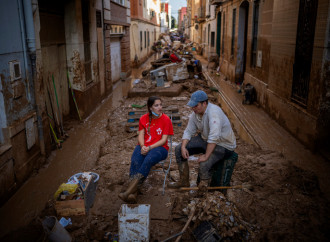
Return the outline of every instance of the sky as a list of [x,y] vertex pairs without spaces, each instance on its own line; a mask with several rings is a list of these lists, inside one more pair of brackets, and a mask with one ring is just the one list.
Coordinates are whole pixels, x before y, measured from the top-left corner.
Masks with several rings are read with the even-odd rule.
[[[172,16],[176,18],[177,20],[178,18],[178,10],[182,8],[180,7],[186,7],[187,5],[187,0],[169,0],[169,2],[171,6]],[[166,1],[161,1],[164,2]]]

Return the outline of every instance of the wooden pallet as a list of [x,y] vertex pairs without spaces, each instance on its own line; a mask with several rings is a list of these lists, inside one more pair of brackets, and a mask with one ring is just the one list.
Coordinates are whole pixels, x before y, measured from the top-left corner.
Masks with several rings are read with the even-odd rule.
[[[127,132],[133,132],[138,131],[139,124],[139,120],[141,116],[147,113],[147,109],[140,109],[138,110],[132,110],[128,111],[127,120],[127,124],[126,122],[125,128]],[[176,106],[169,106],[163,108],[163,112],[172,119],[172,124],[177,126],[181,126],[182,124],[181,117],[178,111],[178,107]]]

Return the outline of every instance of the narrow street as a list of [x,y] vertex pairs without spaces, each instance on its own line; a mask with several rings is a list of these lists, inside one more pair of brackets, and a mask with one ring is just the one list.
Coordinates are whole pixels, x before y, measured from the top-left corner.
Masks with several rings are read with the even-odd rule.
[[[110,96],[95,112],[82,123],[71,121],[65,123],[70,136],[65,142],[62,149],[54,151],[43,168],[30,179],[1,209],[1,236],[11,231],[3,240],[8,241],[42,241],[40,221],[44,216],[55,215],[53,195],[59,185],[64,182],[73,174],[84,171],[93,171],[100,175],[94,205],[87,216],[71,217],[72,223],[67,229],[75,241],[104,240],[105,233],[118,234],[118,212],[122,203],[117,195],[127,186],[130,158],[136,143],[136,134],[125,132],[126,116],[132,104],[144,105],[146,98],[126,98],[122,101]],[[328,202],[319,187],[318,178],[312,171],[302,169],[289,159],[282,152],[246,143],[236,130],[239,160],[235,167],[232,179],[233,186],[249,182],[252,186],[252,190],[230,189],[223,201],[224,206],[229,206],[234,213],[235,224],[225,226],[226,230],[221,229],[221,236],[241,240],[292,240],[296,239],[306,241],[311,240],[326,241],[328,228],[326,226],[329,215]],[[163,172],[152,171],[142,186],[138,199],[138,204],[151,204],[151,212],[150,237],[151,241],[159,241],[179,232],[185,224],[185,210],[192,201],[210,201],[220,195],[218,192],[207,194],[207,198],[199,197],[195,191],[180,192],[166,188],[164,197],[162,194]],[[174,126],[173,146],[179,143],[191,109],[186,104],[191,92],[197,90],[196,81],[200,84],[210,97],[211,102],[217,103],[217,93],[210,91],[206,82],[198,79],[189,79],[181,83],[185,88],[178,98],[162,97],[164,106],[177,105],[182,119],[182,126]],[[190,180],[192,186],[196,186],[198,164],[193,160],[189,160],[191,175]],[[172,155],[172,177],[179,179],[174,155]],[[148,68],[147,64],[134,70],[131,78],[136,79],[139,73]],[[185,233],[182,241],[193,241],[191,233]],[[215,216],[212,220],[220,227]],[[229,220],[230,213],[223,218]],[[120,91],[127,88],[118,87]]]
[[329,241],[330,233],[330,128],[330,0],[275,1],[253,0],[64,0],[59,1],[31,0],[3,0],[0,4],[0,28],[2,35],[0,52],[0,241],[63,242],[127,241],[174,242],[254,241]]

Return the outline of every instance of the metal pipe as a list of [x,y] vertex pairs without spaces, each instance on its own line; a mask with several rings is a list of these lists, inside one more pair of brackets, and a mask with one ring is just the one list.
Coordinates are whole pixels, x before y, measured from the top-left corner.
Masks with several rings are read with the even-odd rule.
[[31,85],[31,89],[34,90],[34,97],[31,98],[31,102],[35,107],[37,115],[37,123],[39,139],[40,150],[42,155],[46,155],[45,148],[45,144],[43,132],[42,115],[42,111],[39,109],[41,109],[36,100],[37,95],[35,87],[35,82],[37,78],[36,71],[36,42],[34,28],[34,20],[32,10],[32,5],[31,0],[23,0],[23,4],[24,16],[26,32],[26,40],[28,45],[28,49],[31,63],[32,78]]
[[28,44],[28,48],[29,52],[31,52],[35,54],[36,48],[35,40],[34,23],[32,11],[32,5],[31,0],[23,0],[24,17],[26,28],[26,40]]

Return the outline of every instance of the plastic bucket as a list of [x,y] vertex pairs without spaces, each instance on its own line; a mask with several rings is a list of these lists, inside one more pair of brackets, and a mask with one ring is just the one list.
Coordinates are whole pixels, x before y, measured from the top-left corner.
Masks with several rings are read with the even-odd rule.
[[[88,172],[93,176],[94,179],[94,183],[98,182],[99,178],[99,174],[92,172]],[[84,173],[80,172],[82,173],[78,173],[72,176],[68,179],[68,182],[72,181],[73,179],[74,181],[74,177],[78,178]]]
[[43,227],[45,231],[48,236],[49,241],[54,242],[71,242],[71,240],[72,240],[70,235],[62,225],[58,222],[57,218],[53,216],[48,216],[50,217],[46,217],[42,222]]

